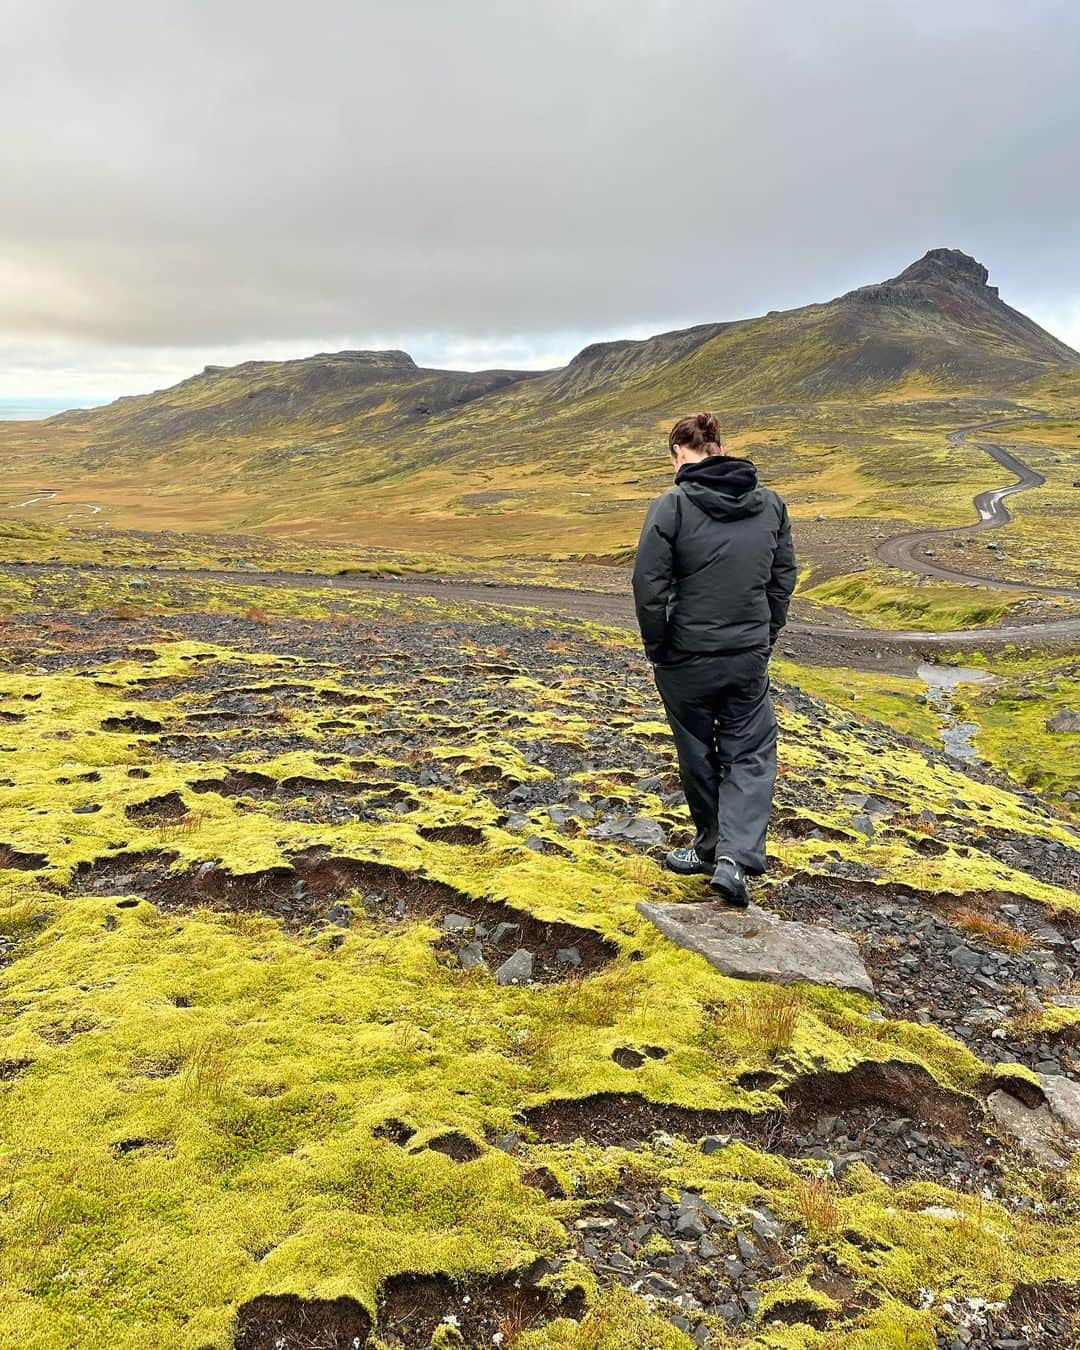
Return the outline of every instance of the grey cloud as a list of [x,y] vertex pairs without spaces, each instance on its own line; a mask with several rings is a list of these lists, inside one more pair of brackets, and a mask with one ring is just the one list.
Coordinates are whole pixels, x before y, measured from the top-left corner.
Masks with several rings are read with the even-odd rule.
[[9,343],[67,342],[79,352],[295,343],[299,350],[321,335],[437,334],[448,351],[503,340],[505,348],[552,349],[551,333],[590,333],[732,317],[817,299],[897,271],[931,245],[959,246],[980,256],[1011,301],[1062,313],[1080,296],[1080,252],[1074,247],[1080,185],[1075,169],[1080,93],[1075,71],[1080,9],[1072,0],[876,0],[669,0],[461,0],[453,6],[431,0],[161,0],[142,6],[111,0],[22,0],[8,7],[0,153],[0,332]]

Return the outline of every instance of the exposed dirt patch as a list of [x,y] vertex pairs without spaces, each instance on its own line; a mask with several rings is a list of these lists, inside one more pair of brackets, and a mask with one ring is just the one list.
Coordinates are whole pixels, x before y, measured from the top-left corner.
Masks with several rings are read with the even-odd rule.
[[48,860],[45,854],[20,850],[10,845],[0,844],[0,870],[11,869],[30,871],[36,871],[44,867]]
[[853,1110],[875,1110],[881,1118],[935,1129],[950,1137],[984,1144],[983,1115],[979,1104],[939,1086],[921,1066],[892,1061],[879,1063],[866,1061],[845,1073],[824,1072],[797,1080],[781,1092],[783,1111],[709,1111],[654,1102],[634,1092],[600,1092],[586,1098],[560,1098],[523,1112],[524,1126],[544,1142],[564,1142],[579,1138],[604,1148],[614,1145],[639,1146],[658,1134],[674,1134],[687,1139],[735,1139],[776,1152],[802,1156],[804,1134],[825,1116]]
[[416,1130],[398,1118],[391,1118],[376,1127],[373,1131],[374,1137],[386,1140],[403,1147],[415,1136]]
[[800,816],[797,812],[783,807],[779,807],[774,810],[769,827],[780,837],[786,839],[797,839],[838,840],[850,842],[853,837],[853,833],[823,824],[809,817]]
[[464,846],[478,846],[484,842],[483,831],[477,827],[465,824],[454,824],[441,826],[419,827],[418,832],[424,840]]
[[1080,1344],[1080,1289],[1056,1281],[1042,1286],[1018,1284],[1004,1304],[983,1305],[977,1300],[954,1299],[948,1307],[948,1318],[958,1328],[964,1328],[959,1336],[948,1330],[938,1334],[937,1344],[940,1350],[951,1350],[954,1345],[961,1344],[973,1350],[1000,1350],[1004,1347],[1017,1350],[1059,1350]]
[[193,791],[199,793],[215,792],[223,796],[255,796],[273,793],[278,786],[277,779],[256,772],[234,771],[219,779],[203,779],[191,782],[187,786]]
[[486,964],[495,969],[521,946],[533,953],[533,982],[555,981],[585,974],[609,964],[618,954],[617,947],[592,930],[565,923],[544,921],[496,901],[479,901],[439,881],[373,861],[329,856],[323,849],[294,856],[290,865],[237,875],[209,861],[177,873],[169,867],[176,855],[161,852],[125,853],[79,866],[69,889],[72,894],[117,895],[139,893],[164,912],[201,907],[270,914],[295,931],[330,924],[347,929],[355,919],[392,924],[421,920],[439,925],[448,914],[465,921],[439,939],[438,947],[455,966],[460,965],[460,948],[478,944]]
[[789,1117],[793,1122],[807,1117],[813,1111],[847,1109],[853,1107],[878,1107],[900,1112],[959,1135],[969,1136],[980,1132],[982,1114],[979,1105],[970,1099],[941,1087],[925,1069],[918,1065],[894,1061],[875,1062],[864,1061],[848,1072],[822,1072],[797,1080],[782,1093]]
[[0,1082],[11,1081],[32,1065],[33,1061],[28,1059],[0,1059]]
[[67,890],[74,895],[119,896],[137,893],[145,894],[161,883],[168,874],[170,864],[177,855],[159,850],[153,850],[142,853],[124,852],[78,864]]
[[443,1276],[405,1272],[386,1281],[380,1291],[377,1316],[378,1335],[387,1345],[409,1350],[426,1350],[436,1329],[449,1317],[453,1317],[467,1346],[501,1344],[492,1338],[501,1332],[503,1345],[511,1345],[515,1337],[558,1317],[578,1317],[583,1309],[583,1296],[575,1292],[559,1303],[551,1292],[535,1283],[547,1271],[544,1263],[536,1263],[527,1270],[513,1274],[475,1278],[458,1282]]
[[117,1157],[127,1156],[132,1153],[147,1150],[161,1149],[169,1147],[169,1141],[150,1137],[136,1136],[119,1140],[110,1146],[111,1152]]
[[126,806],[125,817],[141,824],[152,825],[165,821],[175,821],[187,815],[188,809],[179,792],[173,791]]
[[162,723],[136,714],[106,718],[101,724],[103,730],[114,732],[129,732],[145,734],[154,734],[162,731]]
[[456,1162],[463,1163],[473,1161],[481,1156],[483,1151],[472,1139],[458,1131],[450,1131],[429,1140],[423,1148],[440,1153]]
[[695,1139],[710,1135],[725,1134],[747,1138],[756,1133],[751,1113],[739,1111],[711,1111],[653,1102],[637,1094],[601,1093],[586,1097],[555,1099],[523,1112],[523,1124],[543,1142],[569,1142],[579,1138],[598,1147],[621,1145],[632,1148],[647,1142],[659,1132]]
[[367,1343],[371,1328],[371,1316],[359,1303],[348,1297],[333,1299],[303,1299],[291,1294],[277,1295],[263,1294],[238,1308],[234,1350],[353,1350]]
[[77,1018],[68,1023],[57,1023],[38,1029],[38,1036],[49,1045],[67,1044],[78,1035],[84,1034],[95,1029],[96,1023],[88,1019]]
[[131,1072],[138,1076],[156,1079],[170,1078],[179,1072],[181,1061],[178,1055],[163,1053],[164,1054],[137,1057],[132,1063]]

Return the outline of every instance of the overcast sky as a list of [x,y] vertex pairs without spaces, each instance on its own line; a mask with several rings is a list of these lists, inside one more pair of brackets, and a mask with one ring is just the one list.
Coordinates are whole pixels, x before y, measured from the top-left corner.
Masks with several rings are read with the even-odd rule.
[[2,0],[4,53],[0,106],[0,397],[100,398],[162,386],[209,363],[349,347],[403,346],[428,365],[558,365],[587,341],[787,308],[893,275],[931,246],[958,246],[986,263],[1006,299],[1080,347],[1079,0],[436,0]]

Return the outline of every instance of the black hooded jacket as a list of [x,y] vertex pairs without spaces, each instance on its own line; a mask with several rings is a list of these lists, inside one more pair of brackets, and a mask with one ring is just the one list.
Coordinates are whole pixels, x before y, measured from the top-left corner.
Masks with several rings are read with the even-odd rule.
[[680,469],[674,486],[651,504],[641,533],[632,583],[639,625],[647,657],[661,663],[692,654],[719,653],[771,646],[784,623],[797,575],[787,507],[776,493],[758,483],[755,465],[747,459],[715,455]]

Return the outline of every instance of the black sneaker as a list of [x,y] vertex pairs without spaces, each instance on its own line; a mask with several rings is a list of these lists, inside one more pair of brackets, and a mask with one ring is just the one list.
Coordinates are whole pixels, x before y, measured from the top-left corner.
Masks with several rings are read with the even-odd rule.
[[664,859],[664,866],[669,870],[682,875],[711,875],[714,871],[714,864],[701,858],[693,847],[676,848],[667,853]]
[[725,856],[721,856],[717,861],[710,883],[711,888],[718,892],[730,905],[740,908],[747,908],[750,899],[745,870],[742,865]]

